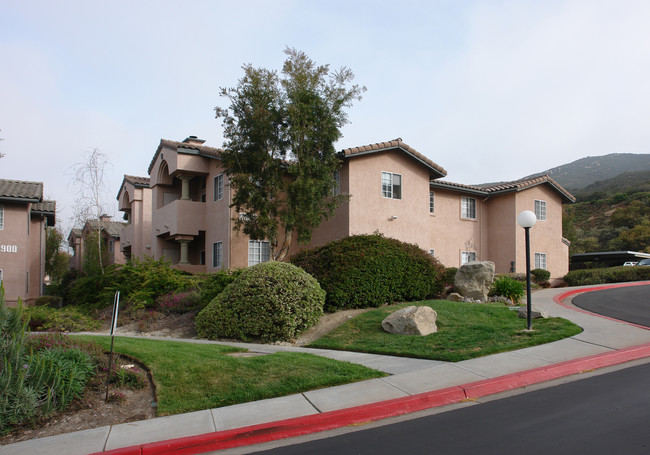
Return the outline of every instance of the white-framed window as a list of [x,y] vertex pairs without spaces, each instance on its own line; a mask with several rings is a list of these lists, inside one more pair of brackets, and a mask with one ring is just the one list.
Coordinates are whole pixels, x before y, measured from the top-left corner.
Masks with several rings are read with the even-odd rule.
[[340,170],[338,169],[336,170],[335,170],[333,174],[333,178],[334,182],[332,188],[332,196],[336,196],[340,194]]
[[389,172],[382,172],[382,196],[385,198],[402,199],[402,175]]
[[539,200],[535,200],[534,203],[534,212],[536,217],[538,221],[546,221],[547,217],[547,206],[546,201]]
[[114,247],[115,243],[114,240],[110,239],[109,242],[109,252],[113,253],[114,251]]
[[470,219],[476,219],[476,199],[468,197],[461,197],[461,218]]
[[534,262],[534,268],[537,269],[542,269],[546,270],[547,268],[547,260],[546,253],[535,253]]
[[435,250],[433,249],[429,249],[429,255],[433,257],[435,257]]
[[2,284],[3,280],[3,271],[4,270],[0,269],[0,284]]
[[435,196],[434,191],[430,191],[429,198],[429,211],[432,215],[434,213],[435,209]]
[[249,240],[248,265],[250,266],[255,265],[264,262],[268,262],[270,259],[270,245],[268,241]]
[[472,262],[476,261],[476,252],[470,251],[464,251],[462,252],[461,253],[461,265],[466,264],[464,263]]
[[218,242],[213,243],[213,267],[217,268],[218,267],[222,267],[223,265],[223,242],[220,241]]
[[4,228],[4,206],[0,205],[0,230],[3,230]]
[[218,201],[222,199],[224,195],[224,173],[220,174],[214,178],[214,201]]

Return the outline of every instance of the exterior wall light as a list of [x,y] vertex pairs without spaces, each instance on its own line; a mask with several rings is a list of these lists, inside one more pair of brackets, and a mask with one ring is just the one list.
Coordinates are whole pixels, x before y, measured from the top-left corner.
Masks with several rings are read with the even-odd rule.
[[518,223],[525,231],[526,264],[527,295],[527,329],[528,331],[532,330],[532,315],[531,292],[530,254],[530,237],[529,232],[530,228],[534,226],[537,220],[535,215],[532,211],[526,210],[520,213],[517,218]]

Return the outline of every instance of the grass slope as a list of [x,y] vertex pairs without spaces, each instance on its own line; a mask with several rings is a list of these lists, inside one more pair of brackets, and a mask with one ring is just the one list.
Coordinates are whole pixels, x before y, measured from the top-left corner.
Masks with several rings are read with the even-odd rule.
[[392,312],[407,306],[406,304],[384,307],[364,313],[352,319],[329,334],[310,344],[309,347],[354,351],[448,361],[454,362],[546,343],[569,337],[581,332],[581,328],[566,320],[559,318],[533,320],[533,332],[524,332],[527,320],[518,318],[516,312],[507,308],[502,304],[479,304],[443,301],[436,300],[417,303],[432,307],[438,314],[437,323],[439,332],[426,336],[405,336],[389,334],[381,327],[382,320]]
[[[324,358],[309,354],[283,352],[255,357],[233,357],[225,354],[245,351],[237,348],[217,345],[115,337],[114,351],[131,356],[146,365],[151,371],[157,390],[159,416],[176,414],[289,395],[310,390],[385,376],[384,373],[358,365]],[[107,351],[110,347],[110,337],[83,336],[98,343]]]

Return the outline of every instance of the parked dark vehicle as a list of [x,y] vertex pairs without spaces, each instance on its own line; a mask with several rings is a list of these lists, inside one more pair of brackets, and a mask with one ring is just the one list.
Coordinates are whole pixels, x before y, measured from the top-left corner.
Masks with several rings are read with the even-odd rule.
[[637,264],[640,266],[650,266],[650,259],[643,259]]

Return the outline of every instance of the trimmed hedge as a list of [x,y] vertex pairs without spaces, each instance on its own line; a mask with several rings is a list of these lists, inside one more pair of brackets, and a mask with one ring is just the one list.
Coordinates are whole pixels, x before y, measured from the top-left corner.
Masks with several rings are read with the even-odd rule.
[[405,243],[379,234],[351,236],[331,242],[325,246],[300,252],[291,259],[292,263],[302,268],[316,278],[327,293],[325,308],[328,312],[343,308],[354,308],[377,307],[386,303],[421,300],[437,296],[442,290],[445,274],[444,267],[435,259],[416,245]]
[[291,264],[276,262],[266,262],[245,269],[211,302],[198,314],[195,320],[198,335],[204,338],[215,339],[220,337],[233,338],[246,341],[253,339],[260,339],[266,342],[291,340],[303,331],[316,324],[323,313],[325,294],[316,280],[303,270]]
[[572,271],[565,275],[564,280],[569,286],[592,285],[612,283],[650,280],[650,267],[644,266],[621,266],[616,267],[593,269],[585,269]]

